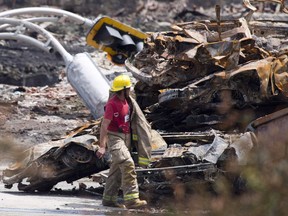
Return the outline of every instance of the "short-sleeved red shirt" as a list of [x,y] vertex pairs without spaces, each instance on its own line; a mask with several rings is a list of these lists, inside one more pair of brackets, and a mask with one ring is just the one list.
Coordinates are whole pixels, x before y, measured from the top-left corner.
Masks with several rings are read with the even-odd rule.
[[105,107],[104,119],[108,119],[112,121],[111,122],[108,127],[108,131],[126,133],[124,134],[130,133],[130,110],[129,105],[126,100],[124,101],[120,100],[117,95],[114,95],[107,103]]

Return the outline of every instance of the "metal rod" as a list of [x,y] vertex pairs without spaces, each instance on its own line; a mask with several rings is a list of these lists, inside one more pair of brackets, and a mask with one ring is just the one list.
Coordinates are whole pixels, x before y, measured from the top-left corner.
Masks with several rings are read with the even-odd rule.
[[94,22],[93,20],[88,19],[76,14],[60,9],[51,8],[39,7],[26,7],[28,8],[23,8],[6,11],[0,13],[0,17],[17,16],[15,15],[30,14],[28,15],[35,14],[39,14],[43,15],[46,14],[51,15],[55,15],[69,18],[70,20],[74,21],[78,24],[83,25],[90,28],[91,27],[93,26]]
[[21,25],[25,26],[25,27],[33,30],[43,35],[48,39],[50,40],[53,48],[57,51],[58,51],[64,60],[66,65],[67,65],[73,60],[73,56],[66,51],[58,40],[49,32],[43,28],[37,25],[30,22],[24,20],[20,20],[12,18],[1,18],[0,21],[1,24],[9,24],[18,26]]
[[0,33],[0,40],[19,40],[29,44],[37,47],[46,52],[51,53],[53,52],[53,48],[45,45],[45,44],[29,36],[23,35],[24,34],[7,33]]
[[[22,19],[29,22],[55,22],[61,21],[60,20],[60,18],[58,17],[33,17],[35,18]],[[4,30],[12,25],[7,24],[4,24],[0,26],[0,31],[3,30]]]

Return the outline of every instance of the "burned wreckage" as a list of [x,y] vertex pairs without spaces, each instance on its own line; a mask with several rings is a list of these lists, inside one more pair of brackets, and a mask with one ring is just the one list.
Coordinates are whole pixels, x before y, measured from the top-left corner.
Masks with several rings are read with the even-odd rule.
[[[280,135],[281,128],[286,128],[285,121],[288,112],[285,108],[287,104],[287,40],[287,22],[270,22],[252,19],[255,9],[249,1],[245,0],[244,4],[249,10],[247,16],[234,20],[222,21],[220,14],[219,7],[216,7],[216,21],[196,21],[174,24],[171,31],[163,32],[147,33],[143,49],[132,57],[128,56],[125,62],[126,69],[138,80],[134,89],[137,101],[144,112],[153,129],[157,130],[161,137],[152,142],[152,156],[150,165],[144,169],[136,169],[140,188],[144,190],[157,190],[168,187],[178,182],[191,184],[200,182],[205,183],[212,183],[220,175],[226,176],[235,187],[239,187],[239,179],[240,173],[229,174],[227,163],[234,161],[240,166],[247,164],[249,151],[257,146],[270,146],[272,137]],[[109,156],[101,160],[96,158],[94,153],[97,149],[100,121],[96,121],[75,131],[66,139],[60,140],[60,144],[50,143],[53,147],[44,152],[33,153],[36,149],[29,150],[29,154],[20,162],[4,171],[3,182],[8,188],[17,183],[19,190],[30,191],[48,191],[59,181],[71,182],[85,176],[88,176],[109,168]],[[280,4],[283,12],[288,12],[282,1],[272,1]],[[283,146],[287,142],[282,135],[278,145]],[[28,184],[21,183],[25,179]]]

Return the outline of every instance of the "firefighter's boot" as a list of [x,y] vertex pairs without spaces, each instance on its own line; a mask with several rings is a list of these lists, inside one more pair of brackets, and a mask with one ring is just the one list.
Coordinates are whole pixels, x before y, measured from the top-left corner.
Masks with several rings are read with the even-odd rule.
[[103,200],[102,203],[103,206],[112,207],[122,208],[126,208],[126,206],[125,205],[120,203],[116,201],[111,201]]
[[148,204],[147,203],[145,200],[135,199],[133,200],[132,200],[125,202],[125,204],[126,208],[131,209],[143,208],[144,207]]

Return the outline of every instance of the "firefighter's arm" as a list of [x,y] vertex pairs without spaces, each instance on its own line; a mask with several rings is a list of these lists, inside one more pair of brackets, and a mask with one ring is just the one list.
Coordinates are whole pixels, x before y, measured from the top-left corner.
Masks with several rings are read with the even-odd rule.
[[105,154],[106,150],[107,137],[108,127],[111,121],[112,120],[106,119],[104,118],[101,125],[100,132],[100,139],[99,148],[97,152],[96,153],[97,157],[101,158],[104,154]]

